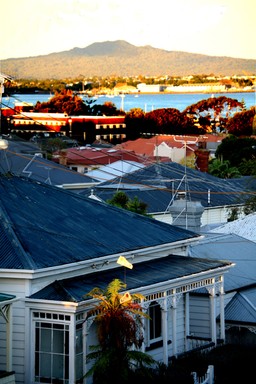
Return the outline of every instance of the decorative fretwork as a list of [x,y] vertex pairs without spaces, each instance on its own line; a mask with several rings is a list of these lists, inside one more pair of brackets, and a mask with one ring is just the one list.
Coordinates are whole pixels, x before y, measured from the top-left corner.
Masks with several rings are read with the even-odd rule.
[[9,318],[10,306],[11,305],[7,304],[0,307],[0,314],[5,320],[7,324],[9,322]]
[[192,291],[200,288],[207,287],[215,283],[215,279],[213,278],[206,278],[208,279],[203,279],[199,281],[189,283],[176,288],[176,292],[179,293],[184,293]]
[[215,293],[221,292],[221,289],[223,285],[221,276],[216,278],[208,278],[182,285],[172,289],[165,291],[161,291],[147,295],[144,300],[143,307],[146,308],[146,303],[149,302],[155,301],[162,307],[163,300],[166,298],[168,307],[173,307],[178,304],[178,302],[185,292],[186,293],[201,288],[206,288],[210,294]]
[[95,319],[95,316],[90,316],[90,317],[86,319],[86,332],[87,334],[89,330]]
[[179,292],[180,293],[174,293],[170,296],[168,298],[168,307],[176,308],[180,300],[183,296],[183,293]]

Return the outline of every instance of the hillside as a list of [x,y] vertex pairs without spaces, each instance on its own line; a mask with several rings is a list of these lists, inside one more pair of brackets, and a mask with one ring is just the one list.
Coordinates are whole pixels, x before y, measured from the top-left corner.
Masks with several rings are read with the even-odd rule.
[[44,79],[49,78],[61,79],[66,78],[74,78],[80,75],[87,76],[106,76],[110,75],[121,76],[127,76],[146,75],[150,76],[159,75],[181,76],[194,74],[237,75],[250,75],[255,74],[256,60],[241,59],[237,58],[212,56],[176,51],[169,51],[148,46],[138,47],[130,44],[124,41],[119,40],[117,41],[109,41],[98,43],[94,43],[84,48],[74,48],[68,51],[59,52],[41,56],[5,59],[1,63],[2,71],[16,78]]

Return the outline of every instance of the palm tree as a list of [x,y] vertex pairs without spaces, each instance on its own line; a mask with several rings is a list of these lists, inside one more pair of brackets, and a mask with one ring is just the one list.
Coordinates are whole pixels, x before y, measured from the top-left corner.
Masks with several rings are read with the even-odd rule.
[[86,376],[93,375],[94,383],[99,383],[103,384],[116,383],[122,384],[127,383],[137,369],[141,371],[144,367],[152,365],[154,362],[153,358],[147,354],[139,350],[143,341],[143,337],[141,333],[141,317],[147,317],[138,301],[144,298],[141,294],[123,294],[118,291],[126,288],[126,284],[115,278],[104,291],[97,287],[87,294],[98,301],[87,316],[92,316],[96,314],[95,319],[97,329],[99,345],[91,347],[92,352],[87,355],[87,361],[93,360],[93,367],[87,372]]
[[212,175],[217,177],[226,179],[237,178],[241,177],[241,175],[238,169],[238,168],[230,166],[230,162],[227,160],[222,161],[222,160],[216,158],[209,162],[209,173]]

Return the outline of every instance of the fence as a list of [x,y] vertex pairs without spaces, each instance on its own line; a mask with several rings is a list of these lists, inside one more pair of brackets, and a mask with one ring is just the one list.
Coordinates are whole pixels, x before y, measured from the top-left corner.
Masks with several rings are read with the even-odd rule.
[[213,365],[209,365],[207,371],[205,375],[199,378],[196,372],[192,372],[193,380],[194,380],[194,384],[214,384],[214,367]]

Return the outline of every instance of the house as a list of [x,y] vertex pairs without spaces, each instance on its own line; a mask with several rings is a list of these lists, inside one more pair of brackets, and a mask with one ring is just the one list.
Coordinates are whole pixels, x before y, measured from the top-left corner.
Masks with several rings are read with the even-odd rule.
[[[145,298],[142,303],[144,309],[150,313],[152,320],[145,320],[143,350],[151,354],[154,358],[167,364],[171,357],[193,350],[196,342],[204,347],[225,341],[224,300],[223,277],[234,266],[231,262],[188,257],[188,246],[199,241],[201,236],[193,232],[87,198],[48,184],[3,173],[0,178],[0,293],[16,300],[8,305],[11,309],[8,322],[0,316],[0,370],[15,371],[16,383],[26,383],[65,382],[71,384],[82,383],[87,367],[85,361],[90,345],[97,344],[96,331],[93,317],[87,318],[87,314],[93,307],[93,300],[85,295],[96,286],[103,288],[116,277],[125,282],[130,293],[141,292]],[[209,289],[204,321],[204,337],[195,332],[191,333],[191,313],[193,313],[193,323],[201,320],[201,313],[195,314],[190,304],[190,294],[199,288]],[[134,266],[127,271],[116,262],[121,254]],[[217,331],[216,317],[220,313],[220,326]]]
[[[242,214],[242,209],[247,199],[251,196],[250,192],[254,190],[254,185],[250,185],[248,179],[246,183],[247,190],[242,178],[234,181],[215,177],[207,173],[189,168],[174,162],[157,162],[121,177],[117,177],[109,181],[103,182],[98,185],[94,188],[95,195],[104,201],[110,200],[117,191],[122,191],[126,193],[128,197],[132,199],[136,196],[142,201],[147,204],[147,213],[151,215],[156,219],[168,223],[177,225],[176,220],[171,211],[177,200],[185,194],[183,206],[180,212],[184,215],[188,214],[187,207],[191,202],[199,202],[203,207],[203,211],[201,217],[201,226],[210,225],[219,225],[227,222],[232,208],[236,208],[241,216]],[[88,195],[88,191],[80,192]]]
[[87,146],[80,146],[72,148],[68,148],[63,151],[57,151],[54,155],[52,159],[55,162],[62,164],[64,164],[71,169],[83,174],[99,168],[99,167],[108,165],[118,161],[122,161],[135,162],[143,164],[147,164],[152,163],[152,160],[147,157],[129,151],[125,151],[121,149],[117,149],[113,147],[107,148],[95,146],[85,145]]
[[208,151],[210,157],[214,157],[216,149],[221,142],[224,136],[220,136],[211,134],[204,134],[203,136],[193,135],[157,135],[153,137],[146,138],[146,137],[139,138],[133,141],[126,141],[120,144],[116,145],[117,148],[121,148],[127,151],[132,151],[138,154],[157,157],[156,158],[166,157],[175,162],[181,162],[187,156],[189,156],[197,150],[200,143]]
[[[225,277],[224,283],[225,297],[225,329],[226,341],[232,344],[256,345],[256,256],[256,243],[240,235],[233,233],[224,233],[212,231],[204,234],[204,236],[198,244],[189,246],[188,254],[192,257],[202,257],[211,260],[225,257],[225,260],[235,263],[235,265]],[[198,303],[198,297],[195,292],[190,297],[191,302]],[[254,224],[251,218],[252,231],[255,231],[255,214],[254,216]],[[241,222],[244,220],[236,220],[242,230]],[[195,324],[195,331],[198,331],[198,324]],[[234,223],[234,228],[236,221],[229,224]],[[196,304],[193,309],[196,310]],[[193,332],[193,326],[191,326]]]

